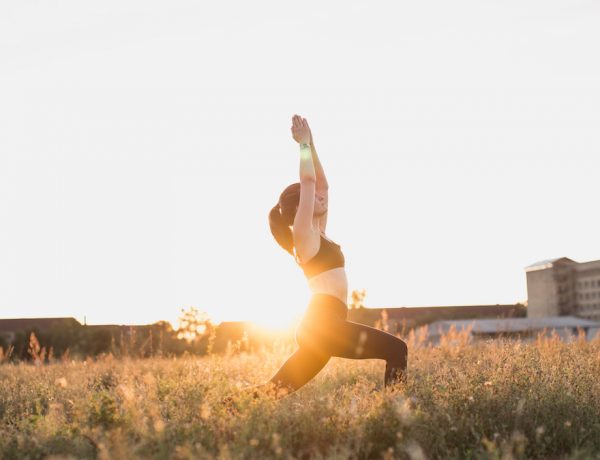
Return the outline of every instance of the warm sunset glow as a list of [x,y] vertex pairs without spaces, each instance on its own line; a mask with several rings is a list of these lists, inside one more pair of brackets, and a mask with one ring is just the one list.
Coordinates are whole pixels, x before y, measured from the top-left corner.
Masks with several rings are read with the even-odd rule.
[[451,458],[600,458],[600,58],[600,0],[253,1],[153,0],[0,1],[0,458],[202,459]]
[[274,330],[285,330],[291,327],[301,320],[302,312],[296,313],[295,315],[291,313],[287,314],[274,314],[266,312],[252,318],[251,321],[258,326]]
[[[290,325],[305,309],[310,293],[305,278],[290,255],[277,246],[269,230],[267,215],[286,186],[299,180],[300,151],[289,130],[295,112],[308,118],[329,186],[327,235],[344,250],[349,289],[367,289],[367,307],[514,303],[527,299],[524,267],[537,261],[566,255],[576,260],[600,260],[598,199],[600,60],[593,59],[600,37],[597,4],[541,0],[521,2],[393,2],[382,4],[307,1],[303,8],[320,13],[299,17],[296,4],[273,3],[173,2],[130,0],[97,3],[63,0],[51,3],[5,2],[0,6],[1,63],[0,84],[0,181],[3,253],[0,258],[0,315],[6,317],[73,316],[90,324],[145,324],[166,319],[176,328],[178,310],[192,304],[216,322],[249,320],[276,327]],[[311,34],[296,33],[308,20]]]

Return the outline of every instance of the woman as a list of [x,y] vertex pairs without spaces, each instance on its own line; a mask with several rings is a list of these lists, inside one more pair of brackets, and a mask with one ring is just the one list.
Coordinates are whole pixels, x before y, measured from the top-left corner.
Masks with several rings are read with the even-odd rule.
[[308,279],[308,283],[313,294],[308,307],[296,332],[295,338],[299,348],[292,354],[264,387],[279,396],[298,389],[311,380],[327,363],[332,356],[353,359],[384,359],[386,363],[384,382],[386,388],[396,381],[405,382],[407,362],[407,347],[405,342],[393,335],[374,328],[347,320],[347,280],[344,266],[345,262],[341,247],[325,236],[328,212],[328,184],[313,144],[311,132],[307,120],[295,114],[291,129],[293,138],[300,145],[300,182],[289,186],[281,193],[278,204],[270,211],[269,218],[271,232],[279,245],[293,256]]

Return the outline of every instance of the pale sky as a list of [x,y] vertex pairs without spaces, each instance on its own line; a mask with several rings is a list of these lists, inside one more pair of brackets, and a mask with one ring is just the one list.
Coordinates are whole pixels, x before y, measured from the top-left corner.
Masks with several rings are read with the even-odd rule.
[[28,0],[0,3],[0,317],[72,316],[90,323],[142,324],[164,319],[174,322],[181,308],[195,306],[216,320],[252,320],[264,325],[289,325],[301,315],[311,294],[301,271],[270,235],[267,216],[283,188],[298,179],[299,149],[289,133],[293,113],[307,117],[330,184],[330,210],[327,233],[344,251],[350,290],[366,288],[369,307],[513,303],[527,299],[524,267],[541,259],[564,256],[580,261],[600,259],[600,59],[600,3],[589,0],[485,0],[245,2],[150,1],[132,0],[34,2]]

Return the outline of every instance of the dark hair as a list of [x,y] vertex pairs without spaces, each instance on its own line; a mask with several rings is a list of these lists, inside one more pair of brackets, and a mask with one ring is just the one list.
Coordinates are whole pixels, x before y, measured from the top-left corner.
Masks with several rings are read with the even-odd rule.
[[290,228],[293,224],[300,198],[300,183],[293,183],[284,189],[279,198],[278,202],[271,210],[269,214],[269,223],[271,232],[279,245],[293,256],[293,235]]

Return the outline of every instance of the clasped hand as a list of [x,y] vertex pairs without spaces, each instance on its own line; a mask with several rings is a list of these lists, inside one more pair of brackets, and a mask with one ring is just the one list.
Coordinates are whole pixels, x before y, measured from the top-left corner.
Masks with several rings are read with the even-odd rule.
[[293,139],[300,144],[312,144],[312,136],[310,128],[306,119],[301,117],[298,115],[294,115],[292,118],[292,126],[291,128]]

